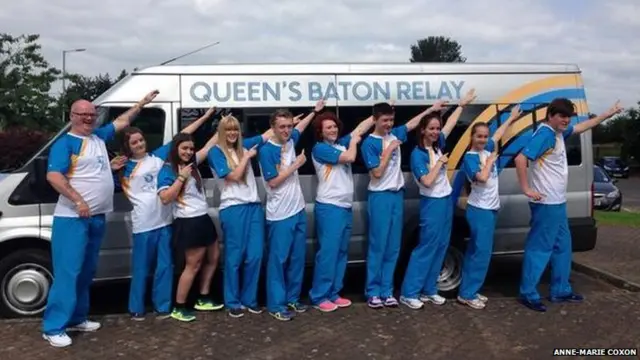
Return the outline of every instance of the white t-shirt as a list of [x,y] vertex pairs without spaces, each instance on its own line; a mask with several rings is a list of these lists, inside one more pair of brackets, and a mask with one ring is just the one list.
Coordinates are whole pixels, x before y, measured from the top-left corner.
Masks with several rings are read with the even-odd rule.
[[[253,169],[250,163],[247,166],[245,182],[243,183],[234,182],[225,180],[226,176],[233,171],[230,168],[226,157],[220,147],[216,145],[209,151],[208,160],[209,165],[216,179],[216,183],[221,193],[221,203],[218,209],[222,210],[228,207],[241,204],[260,203],[260,199],[258,194],[256,181],[254,175]],[[257,145],[259,146],[263,144],[262,134],[254,137],[243,140],[243,147],[245,152]],[[231,154],[232,160],[236,165],[240,162],[236,153],[232,151]]]
[[471,150],[466,153],[463,160],[462,170],[471,184],[471,192],[469,195],[467,203],[478,208],[490,210],[496,210],[500,208],[499,181],[497,166],[494,162],[487,182],[482,183],[475,180],[476,175],[484,169],[487,160],[495,148],[495,142],[490,138],[483,151],[479,152]]
[[[108,154],[105,142],[111,140],[115,134],[115,126],[110,123],[95,130],[93,134],[85,137],[69,133],[64,134],[52,145],[48,159],[48,172],[58,172],[66,176],[70,184],[82,197],[89,207],[91,215],[105,214],[113,211],[113,205],[114,183]],[[54,210],[54,216],[65,217],[78,217],[75,203],[61,194]]]
[[[200,190],[197,188],[197,182],[194,176],[190,176],[184,185],[181,193],[176,199],[173,204],[173,214],[174,218],[192,218],[208,214],[208,205],[205,194],[204,181]],[[169,164],[165,163],[160,172],[158,179],[158,192],[168,188],[174,183],[178,176],[173,170]]]
[[565,139],[569,137],[573,132],[574,128],[570,125],[563,133],[557,133],[547,124],[543,123],[536,130],[531,139],[522,152],[530,162],[529,183],[533,190],[543,195],[543,199],[539,201],[531,199],[529,201],[544,204],[562,204],[566,202],[566,197],[568,181],[568,164],[565,145]]
[[422,196],[434,198],[442,198],[452,194],[452,189],[447,174],[447,167],[443,165],[431,186],[427,187],[422,184],[420,180],[424,175],[426,175],[435,167],[438,160],[442,155],[442,150],[446,144],[446,139],[444,134],[440,133],[437,149],[429,148],[424,148],[421,146],[416,146],[412,152],[411,157],[411,167],[414,178],[419,188],[419,191]]
[[272,188],[268,185],[268,181],[278,176],[279,172],[291,166],[294,162],[296,158],[295,147],[300,138],[300,132],[294,128],[290,139],[283,145],[278,144],[270,140],[261,147],[259,151],[259,162],[264,183],[267,195],[266,212],[266,219],[269,221],[277,221],[286,219],[296,214],[305,208],[305,201],[299,179],[297,170],[276,188]]
[[158,176],[168,155],[170,148],[170,143],[157,149],[143,158],[138,160],[132,159],[128,160],[124,168],[122,175],[119,179],[120,185],[123,191],[134,207],[131,213],[132,221],[132,233],[135,234],[157,229],[172,224],[172,205],[163,205],[160,198],[157,193]]
[[[383,137],[373,134],[368,135],[363,141],[361,146],[362,156],[365,164],[368,170],[372,170],[380,166],[381,159],[384,149],[391,144],[394,140],[398,140],[404,143],[407,139],[408,130],[405,124],[392,129],[390,133]],[[401,150],[399,146],[392,154],[388,164],[382,176],[378,179],[371,177],[368,187],[368,191],[397,191],[403,189],[405,184],[403,174],[401,168]]]
[[339,164],[339,156],[347,149],[351,140],[351,135],[347,135],[337,140],[334,144],[323,142],[319,142],[315,144],[312,150],[312,159],[318,179],[318,184],[316,201],[321,203],[334,205],[345,208],[351,208],[353,200],[354,187],[351,164]]

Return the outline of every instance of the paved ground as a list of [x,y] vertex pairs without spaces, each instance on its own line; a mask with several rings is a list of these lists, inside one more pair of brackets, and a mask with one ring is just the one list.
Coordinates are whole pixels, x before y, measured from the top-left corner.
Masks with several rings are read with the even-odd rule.
[[640,211],[640,176],[635,175],[627,179],[618,179],[616,185],[620,190],[622,194],[623,198],[623,209],[638,211]]
[[[420,311],[412,311],[406,308],[376,311],[368,309],[359,299],[362,283],[362,271],[350,271],[347,288],[349,295],[359,301],[354,307],[330,314],[322,314],[315,311],[305,314],[288,323],[277,322],[265,314],[233,319],[222,313],[203,314],[195,323],[183,324],[172,320],[133,322],[126,316],[117,314],[126,311],[126,284],[97,287],[93,294],[96,316],[105,326],[98,333],[74,335],[75,344],[67,349],[52,349],[39,336],[39,320],[7,320],[0,322],[0,341],[3,360],[74,359],[299,359],[311,358],[344,359],[438,359],[442,358],[481,359],[550,359],[553,348],[576,347],[640,347],[640,294],[621,290],[601,280],[576,272],[572,276],[573,286],[588,298],[584,304],[553,305],[546,314],[535,313],[524,308],[515,301],[519,277],[520,262],[517,257],[494,262],[483,293],[490,297],[489,306],[483,311],[470,310],[452,302],[440,307],[430,306]],[[639,231],[614,228],[602,228],[597,249],[589,254],[576,254],[576,261],[596,263],[621,275],[638,274],[637,253],[630,252],[640,240]],[[546,285],[542,284],[541,292],[546,295]]]

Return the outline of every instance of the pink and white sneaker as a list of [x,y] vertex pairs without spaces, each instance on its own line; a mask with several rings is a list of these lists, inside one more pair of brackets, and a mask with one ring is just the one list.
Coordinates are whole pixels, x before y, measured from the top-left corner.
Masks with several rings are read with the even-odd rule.
[[340,308],[344,308],[348,307],[352,305],[352,302],[346,298],[338,297],[337,299],[332,302]]
[[330,312],[334,311],[338,309],[338,306],[332,302],[327,300],[328,301],[324,301],[320,304],[313,306],[317,309],[322,312]]

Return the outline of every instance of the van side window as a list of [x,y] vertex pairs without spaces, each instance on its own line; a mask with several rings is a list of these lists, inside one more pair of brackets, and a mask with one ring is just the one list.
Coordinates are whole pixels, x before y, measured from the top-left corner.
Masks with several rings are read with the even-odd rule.
[[[163,145],[164,141],[164,135],[166,114],[161,108],[149,108],[145,107],[140,112],[133,120],[131,126],[137,127],[143,132],[147,145],[147,151],[152,151]],[[105,106],[98,108],[99,112],[106,112],[103,123],[98,126],[101,126],[114,120],[129,109],[129,107],[110,107]],[[123,133],[119,132],[114,139],[107,143],[107,148],[111,156],[121,153],[121,145]]]

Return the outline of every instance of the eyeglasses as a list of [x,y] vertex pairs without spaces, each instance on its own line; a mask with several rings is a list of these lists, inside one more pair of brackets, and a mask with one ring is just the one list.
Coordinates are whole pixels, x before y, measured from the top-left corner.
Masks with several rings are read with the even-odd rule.
[[98,115],[95,113],[86,113],[72,112],[72,114],[77,116],[84,117],[95,117]]

